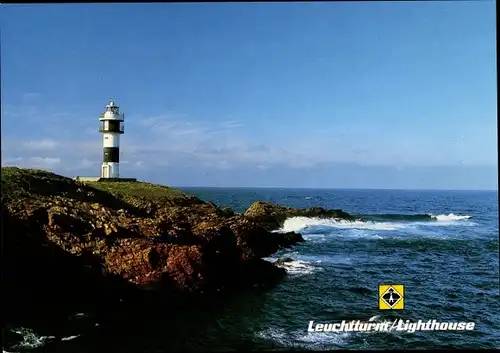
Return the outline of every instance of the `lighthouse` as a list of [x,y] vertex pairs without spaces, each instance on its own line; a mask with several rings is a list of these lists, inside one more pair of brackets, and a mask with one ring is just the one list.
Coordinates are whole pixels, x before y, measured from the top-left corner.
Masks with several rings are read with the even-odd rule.
[[99,131],[102,135],[103,159],[101,170],[101,179],[119,179],[119,155],[120,135],[124,133],[124,114],[120,113],[119,106],[115,104],[114,100],[111,98],[109,104],[105,106],[106,111],[99,116],[100,124]]

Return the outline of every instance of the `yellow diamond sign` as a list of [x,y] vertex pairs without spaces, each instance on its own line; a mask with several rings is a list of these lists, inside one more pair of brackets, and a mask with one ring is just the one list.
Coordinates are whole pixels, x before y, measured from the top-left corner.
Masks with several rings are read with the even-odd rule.
[[404,309],[404,285],[400,284],[379,284],[379,309],[384,310],[400,310]]

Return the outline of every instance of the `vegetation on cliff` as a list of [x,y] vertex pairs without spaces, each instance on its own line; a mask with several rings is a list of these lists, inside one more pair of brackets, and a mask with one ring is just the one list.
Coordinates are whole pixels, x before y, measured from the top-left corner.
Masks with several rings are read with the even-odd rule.
[[174,200],[188,197],[188,195],[179,190],[165,186],[142,182],[98,182],[92,183],[92,187],[99,190],[107,192],[117,197],[126,199],[135,198],[140,198],[152,201]]
[[66,320],[68,316],[77,312],[116,313],[144,312],[144,307],[133,303],[147,302],[154,311],[167,308],[180,309],[174,302],[189,297],[206,297],[210,293],[222,294],[232,290],[273,285],[286,274],[284,269],[262,259],[282,248],[292,246],[304,240],[300,234],[276,232],[286,217],[299,215],[325,217],[352,217],[342,211],[317,208],[299,210],[257,201],[242,215],[172,188],[141,182],[105,182],[83,183],[42,170],[2,167],[2,205],[4,269],[3,274],[4,298],[8,305],[4,313],[7,324],[11,326],[38,327],[42,332],[48,325],[48,320]]
[[314,207],[303,209],[299,209],[277,205],[268,202],[256,201],[245,211],[244,216],[248,219],[257,222],[267,229],[270,230],[274,230],[282,227],[284,222],[287,218],[300,216],[305,217],[330,218],[342,219],[351,221],[355,219],[353,216],[339,209],[328,210],[320,207]]
[[269,232],[256,223],[231,211],[171,188],[145,183],[81,183],[47,171],[2,167],[2,209],[4,245],[4,286],[9,289],[10,314],[19,318],[21,312],[33,314],[47,309],[52,315],[58,309],[66,313],[82,306],[107,305],[139,289],[157,289],[167,294],[216,292],[226,289],[273,283],[285,275],[284,270],[262,260],[284,246],[290,246],[301,240],[300,235],[281,234]]

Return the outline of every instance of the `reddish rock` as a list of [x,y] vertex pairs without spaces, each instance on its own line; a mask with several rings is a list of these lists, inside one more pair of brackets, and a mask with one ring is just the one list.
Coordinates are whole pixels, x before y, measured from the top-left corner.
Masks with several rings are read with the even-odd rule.
[[303,209],[298,209],[279,205],[267,202],[257,201],[252,204],[244,213],[244,217],[260,224],[268,230],[276,230],[282,227],[284,222],[287,218],[300,216],[305,217],[329,218],[351,220],[355,220],[355,217],[339,209],[326,210],[320,207],[315,207]]
[[[223,289],[237,288],[274,283],[285,275],[284,270],[261,259],[272,254],[282,247],[291,246],[303,240],[300,234],[292,233],[283,234],[270,232],[256,217],[242,216],[192,196],[147,199],[132,192],[127,195],[106,192],[51,173],[2,168],[2,184],[4,191],[2,198],[3,232],[7,271],[7,288],[12,288],[11,302],[13,307],[27,305],[25,300],[31,300],[30,311],[42,310],[49,305],[71,306],[80,301],[103,305],[138,289],[155,289],[167,294],[188,292],[195,293],[217,292]],[[29,299],[24,293],[37,293],[37,297]],[[137,183],[138,192],[144,188],[144,183]],[[4,178],[4,169],[8,171],[8,176]]]

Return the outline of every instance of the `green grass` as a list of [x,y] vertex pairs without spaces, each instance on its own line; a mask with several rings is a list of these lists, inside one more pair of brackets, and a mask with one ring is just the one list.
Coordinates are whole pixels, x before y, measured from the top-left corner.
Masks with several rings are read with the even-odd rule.
[[[13,167],[2,167],[1,180],[2,178],[2,197],[8,196],[34,195],[38,195],[48,197],[58,195],[63,195],[70,198],[75,197],[78,193],[79,186],[72,179],[43,170],[37,169],[29,169]],[[179,190],[164,186],[155,184],[140,182],[85,182],[86,188],[102,191],[123,199],[134,197],[151,201],[170,200],[186,197],[188,195]]]
[[50,192],[68,188],[71,184],[71,179],[43,170],[35,169],[29,169],[14,167],[2,167],[1,171],[2,191],[2,197],[23,194],[35,194],[41,191]]
[[117,196],[128,197],[140,197],[152,201],[160,199],[174,199],[187,196],[186,194],[179,190],[160,185],[142,182],[91,182],[87,184],[93,188],[110,193]]
[[2,170],[1,176],[2,182],[14,182],[22,179],[28,177],[34,177],[42,179],[64,179],[65,177],[43,170],[39,169],[33,169],[13,167],[2,167],[1,172]]

